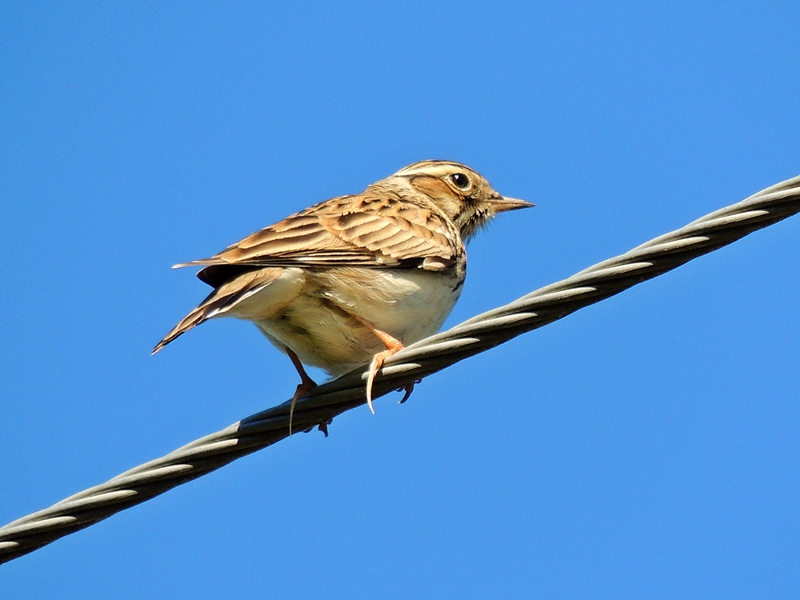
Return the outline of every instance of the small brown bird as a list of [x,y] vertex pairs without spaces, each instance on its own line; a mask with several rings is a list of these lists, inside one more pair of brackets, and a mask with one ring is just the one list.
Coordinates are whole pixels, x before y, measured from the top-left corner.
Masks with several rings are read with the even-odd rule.
[[304,372],[303,363],[325,369],[333,377],[370,363],[366,387],[368,404],[372,411],[372,384],[385,359],[404,347],[438,331],[460,295],[466,272],[465,242],[499,212],[533,206],[530,202],[501,196],[476,171],[456,162],[429,160],[415,163],[370,186],[360,194],[334,198],[308,208],[247,237],[210,258],[179,264],[174,267],[204,266],[197,276],[215,290],[156,345],[153,354],[188,330],[211,318],[232,317],[252,321],[274,345],[289,356],[302,379],[291,404],[317,384]]

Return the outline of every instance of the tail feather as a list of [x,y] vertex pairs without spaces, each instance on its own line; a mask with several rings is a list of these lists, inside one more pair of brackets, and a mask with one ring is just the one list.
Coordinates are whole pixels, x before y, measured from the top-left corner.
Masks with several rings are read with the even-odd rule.
[[[171,330],[166,335],[152,350],[151,355],[155,354],[168,344],[187,331],[207,320],[217,314],[220,308],[218,304],[215,291],[198,306],[194,309],[185,317]],[[222,300],[228,300],[228,298],[222,298]]]
[[260,291],[269,284],[281,273],[281,269],[263,269],[256,272],[250,272],[240,276],[222,285],[216,289],[198,306],[185,317],[155,346],[151,354],[155,354],[172,341],[187,331],[209,319],[223,315],[243,300]]

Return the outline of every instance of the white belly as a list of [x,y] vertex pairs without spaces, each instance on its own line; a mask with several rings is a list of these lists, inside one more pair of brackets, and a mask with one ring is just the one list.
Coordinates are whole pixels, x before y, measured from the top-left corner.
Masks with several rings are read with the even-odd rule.
[[[253,320],[266,336],[279,347],[284,346],[292,349],[304,363],[324,368],[333,375],[339,375],[369,362],[374,354],[385,349],[384,344],[352,315],[358,316],[407,345],[413,343],[438,331],[451,311],[460,293],[460,284],[458,280],[443,273],[408,269],[387,270],[348,268],[306,273],[301,286],[296,277],[290,277],[292,284],[282,283],[271,293],[268,287],[251,299],[250,304],[270,305],[269,315],[257,310],[248,317],[240,312],[236,316]],[[287,287],[298,293],[287,300]],[[279,295],[280,303],[272,300]]]

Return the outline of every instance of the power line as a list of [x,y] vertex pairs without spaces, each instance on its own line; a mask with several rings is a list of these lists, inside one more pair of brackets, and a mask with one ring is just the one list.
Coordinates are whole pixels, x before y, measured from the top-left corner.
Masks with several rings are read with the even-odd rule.
[[[388,358],[374,385],[373,394],[376,398],[529,331],[543,326],[737,240],[756,230],[769,226],[800,211],[800,180],[800,175],[761,191],[745,200],[709,214],[679,229],[656,238],[621,255],[594,265],[564,280],[544,287],[505,305],[472,318],[448,330],[416,343]],[[18,519],[0,528],[0,563],[7,562],[223,466],[237,459],[288,437],[289,405],[288,401],[184,446],[163,457],[138,466],[104,483],[69,497],[48,508]],[[339,414],[366,403],[365,386],[366,372],[357,370],[316,388],[297,402],[293,416],[294,431],[302,431],[330,421]]]

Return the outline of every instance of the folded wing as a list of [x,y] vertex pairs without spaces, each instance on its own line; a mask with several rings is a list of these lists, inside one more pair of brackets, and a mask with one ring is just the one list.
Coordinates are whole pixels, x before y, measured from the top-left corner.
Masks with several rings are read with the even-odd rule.
[[245,272],[262,267],[383,267],[441,269],[454,263],[461,250],[457,232],[447,220],[430,209],[407,202],[390,193],[371,194],[367,191],[357,197],[349,196],[333,199],[311,207],[247,237],[212,257],[175,266],[206,266],[197,276],[214,288]]

